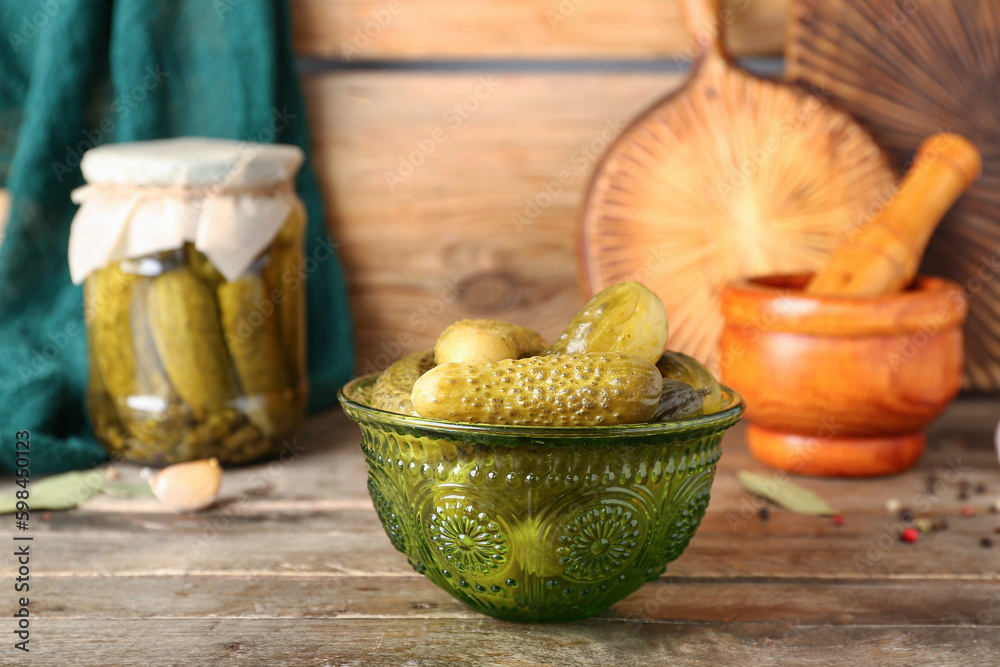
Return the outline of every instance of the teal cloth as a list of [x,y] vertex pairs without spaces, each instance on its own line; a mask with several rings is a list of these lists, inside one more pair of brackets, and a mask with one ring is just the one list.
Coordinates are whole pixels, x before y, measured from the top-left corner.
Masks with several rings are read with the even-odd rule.
[[[70,189],[82,184],[79,155],[96,144],[189,135],[296,144],[308,152],[307,126],[290,44],[290,22],[287,4],[272,0],[21,0],[0,3],[0,183],[12,196],[11,216],[0,252],[0,467],[14,469],[16,431],[31,432],[31,474],[42,474],[90,466],[106,457],[90,432],[84,401],[86,362],[81,288],[71,284],[67,264],[68,231],[76,208],[69,200]],[[336,257],[308,263],[308,345],[312,411],[328,407],[353,370],[353,343],[341,266]],[[308,156],[296,184],[310,216],[305,252],[327,257],[319,246],[329,244],[317,181]]]

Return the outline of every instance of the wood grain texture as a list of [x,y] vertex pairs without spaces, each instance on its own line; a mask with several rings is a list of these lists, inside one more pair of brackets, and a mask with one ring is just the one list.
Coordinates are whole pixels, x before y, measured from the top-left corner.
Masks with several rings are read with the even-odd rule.
[[402,353],[431,347],[442,329],[456,319],[487,316],[512,321],[538,330],[551,341],[584,302],[577,288],[577,220],[582,191],[599,156],[628,120],[678,83],[680,75],[667,73],[483,73],[334,73],[305,79],[317,170],[325,190],[328,220],[348,273],[358,341],[358,371],[366,373],[382,369]]
[[1000,391],[1000,290],[996,252],[1000,241],[1000,116],[996,111],[1000,98],[1000,8],[994,0],[930,0],[903,4],[892,0],[795,0],[790,7],[787,75],[790,80],[817,87],[871,128],[876,137],[891,151],[898,165],[907,164],[924,138],[943,129],[971,139],[983,156],[983,172],[967,194],[955,204],[930,241],[920,272],[948,277],[962,285],[970,298],[970,313],[965,326],[967,359],[964,388],[980,391]]
[[[297,577],[321,580],[349,577],[413,577],[405,558],[390,547],[368,498],[357,428],[337,412],[311,422],[305,438],[314,444],[295,461],[242,467],[226,471],[220,507],[198,514],[165,513],[156,501],[95,498],[78,511],[57,513],[33,526],[44,545],[33,562],[50,577],[104,576],[131,577]],[[669,576],[705,579],[734,577],[764,581],[905,581],[919,580],[1000,582],[996,552],[979,547],[978,540],[1000,522],[985,509],[1000,493],[1000,479],[988,429],[997,409],[997,402],[981,402],[942,420],[932,431],[928,453],[915,470],[868,485],[838,479],[810,479],[801,482],[834,504],[849,520],[839,528],[826,519],[774,511],[770,521],[759,521],[757,506],[736,480],[736,471],[745,468],[768,472],[750,458],[740,426],[727,434],[708,512],[688,550],[668,569]],[[891,535],[897,520],[883,507],[887,498],[896,498],[923,515],[948,519],[953,524],[947,532],[931,534],[914,547],[900,543]],[[963,502],[959,497],[960,481],[987,484],[988,493]],[[968,502],[981,511],[975,518],[959,518],[960,507]],[[139,466],[119,465],[123,481],[137,478]],[[926,476],[933,473],[939,478],[932,492],[927,489]],[[0,526],[0,538],[7,539],[14,533],[12,526]],[[13,574],[10,563],[0,563],[0,577]]]
[[[224,577],[302,577],[321,582],[344,577],[377,577],[391,580],[414,575],[404,555],[394,551],[373,510],[353,510],[297,515],[289,513],[269,519],[255,513],[237,517],[210,514],[179,521],[169,516],[115,517],[37,533],[47,544],[33,558],[34,567],[49,578],[86,576],[211,578]],[[783,514],[769,523],[759,521],[756,512],[710,510],[700,529],[682,556],[668,567],[668,575],[682,578],[739,579],[806,584],[817,581],[868,582],[879,580],[923,586],[949,585],[964,581],[1000,587],[1000,572],[995,551],[981,547],[978,541],[996,525],[988,517],[965,519],[934,506],[932,517],[946,517],[953,525],[946,533],[928,535],[917,548],[901,542],[893,532],[898,520],[884,511],[884,498],[874,516],[850,515],[851,530],[836,530],[829,519],[800,520]],[[0,572],[11,577],[15,572],[7,562]]]
[[[40,604],[33,610],[41,619],[147,619],[170,620],[206,618],[251,619],[364,619],[393,618],[417,622],[430,619],[479,619],[484,618],[414,573],[407,577],[315,577],[207,576],[185,579],[174,576],[131,576],[114,578],[117,601],[104,594],[110,579],[101,576],[45,577],[35,590]],[[889,626],[898,625],[972,625],[1000,627],[1000,613],[989,614],[989,605],[996,592],[978,582],[919,580],[901,582],[869,581],[860,582],[810,581],[806,588],[801,581],[780,581],[665,577],[647,585],[600,616],[607,621],[639,620],[680,623],[743,623],[764,617],[775,623]]]
[[36,631],[39,649],[31,657],[32,666],[92,665],[106,667],[141,664],[153,667],[224,664],[325,666],[329,665],[510,667],[580,665],[624,666],[668,664],[680,667],[708,665],[754,667],[777,664],[826,665],[834,655],[837,664],[906,667],[924,664],[945,667],[992,664],[1000,647],[1000,634],[992,627],[863,626],[821,626],[786,623],[696,624],[592,620],[574,623],[527,626],[485,619],[430,619],[413,622],[390,617],[373,619],[231,619],[223,618],[171,620],[51,620]]
[[[687,55],[692,43],[683,28],[678,0],[634,0],[626,4],[607,0],[501,0],[458,3],[447,0],[293,0],[294,44],[299,55],[349,60],[476,58],[658,58]],[[727,20],[731,22],[732,48],[738,54],[773,54],[782,52],[788,0],[729,0]]]
[[[32,515],[32,665],[186,665],[191,664],[358,665],[718,665],[827,664],[833,655],[839,664],[938,665],[990,664],[1000,650],[1000,572],[995,549],[984,549],[978,541],[1000,523],[985,507],[1000,495],[1000,482],[991,435],[1000,403],[995,400],[959,401],[931,430],[928,453],[916,469],[872,484],[833,479],[799,480],[845,513],[846,524],[774,510],[766,522],[757,515],[758,504],[737,484],[736,471],[746,468],[763,471],[748,454],[743,427],[728,431],[708,513],[689,548],[664,576],[592,620],[569,624],[518,625],[476,615],[419,575],[391,548],[368,498],[358,428],[337,411],[309,420],[301,448],[281,461],[226,470],[220,505],[200,514],[168,513],[152,499],[94,498],[77,510]],[[899,523],[883,507],[887,498],[897,498],[923,516],[947,517],[952,527],[909,545],[893,537]],[[987,486],[987,492],[960,499],[961,480]],[[139,466],[119,465],[122,481],[138,479]],[[3,665],[21,657],[6,643],[0,650]],[[0,576],[9,580],[15,573],[10,559],[0,560]],[[959,508],[968,503],[980,511],[975,518],[960,518]],[[13,525],[2,523],[0,539],[11,540]],[[15,489],[9,479],[0,485],[3,495]],[[926,487],[929,473],[937,477],[933,492]]]

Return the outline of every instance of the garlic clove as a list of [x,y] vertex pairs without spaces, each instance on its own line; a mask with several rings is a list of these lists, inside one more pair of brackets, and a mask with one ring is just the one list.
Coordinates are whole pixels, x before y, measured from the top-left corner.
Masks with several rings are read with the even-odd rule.
[[210,459],[194,461],[176,464],[166,467],[151,477],[149,483],[155,497],[164,503],[179,511],[194,511],[208,507],[217,499],[222,477],[222,469],[215,457]]

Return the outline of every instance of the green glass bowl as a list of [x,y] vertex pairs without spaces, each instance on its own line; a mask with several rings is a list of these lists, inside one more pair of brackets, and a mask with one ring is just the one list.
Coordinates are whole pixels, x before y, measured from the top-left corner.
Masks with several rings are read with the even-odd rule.
[[400,415],[367,406],[376,374],[350,381],[338,395],[346,414],[360,425],[368,470],[368,488],[382,525],[394,547],[407,556],[412,567],[468,606],[489,616],[518,621],[567,621],[597,615],[665,572],[666,566],[684,551],[706,511],[723,433],[740,419],[745,405],[739,393],[724,387],[725,409],[714,415],[676,422],[592,427],[541,427],[468,424]]

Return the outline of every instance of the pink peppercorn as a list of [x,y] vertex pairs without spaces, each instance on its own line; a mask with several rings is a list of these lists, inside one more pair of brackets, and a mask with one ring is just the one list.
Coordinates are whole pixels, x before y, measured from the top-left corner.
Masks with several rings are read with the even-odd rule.
[[974,508],[968,505],[964,505],[961,509],[962,516],[967,517],[973,517],[977,514]]
[[837,527],[844,525],[845,520],[844,515],[838,514],[833,516],[833,522]]
[[911,526],[904,529],[901,534],[901,539],[907,542],[912,543],[916,542],[919,538],[920,534],[917,528]]

